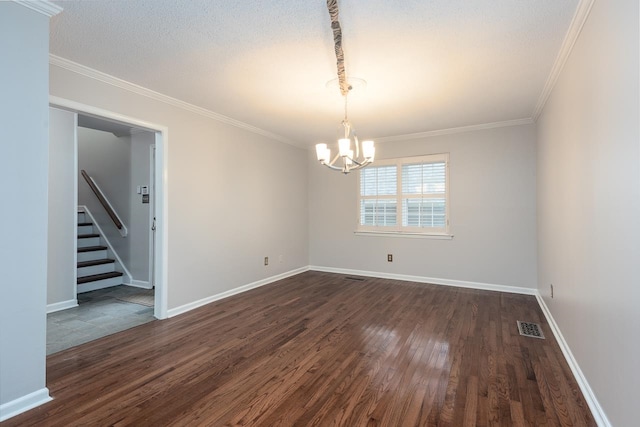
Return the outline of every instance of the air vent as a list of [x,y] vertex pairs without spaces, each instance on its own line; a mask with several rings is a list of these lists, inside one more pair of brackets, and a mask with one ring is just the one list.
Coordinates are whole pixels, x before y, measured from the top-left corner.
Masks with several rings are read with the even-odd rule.
[[517,321],[518,328],[520,335],[534,338],[545,339],[544,335],[539,324],[530,322]]
[[347,276],[346,275],[345,280],[359,281],[363,281],[366,279],[362,278],[349,276]]

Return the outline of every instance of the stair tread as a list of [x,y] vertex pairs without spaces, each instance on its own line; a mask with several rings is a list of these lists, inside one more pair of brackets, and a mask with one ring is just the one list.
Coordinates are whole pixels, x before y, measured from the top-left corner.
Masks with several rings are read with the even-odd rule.
[[107,259],[100,259],[96,260],[84,261],[77,262],[77,268],[87,267],[92,266],[106,264],[113,263],[116,261],[113,259],[105,258]]
[[77,249],[77,252],[90,252],[94,251],[107,250],[107,247],[105,246],[88,246],[86,247],[81,247]]
[[91,226],[94,224],[90,222],[82,222],[77,224],[79,226]]
[[113,271],[115,272],[110,272],[92,275],[86,276],[82,276],[77,278],[77,284],[81,284],[100,280],[118,277],[123,276],[122,272]]
[[99,234],[92,233],[90,234],[78,234],[78,239],[89,238],[101,237],[100,236]]

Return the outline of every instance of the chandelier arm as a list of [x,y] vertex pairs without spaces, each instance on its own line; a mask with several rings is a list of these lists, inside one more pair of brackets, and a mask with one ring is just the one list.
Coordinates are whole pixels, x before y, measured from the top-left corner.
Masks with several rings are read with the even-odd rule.
[[365,162],[356,166],[350,168],[350,170],[358,170],[363,168],[367,166],[372,162],[368,161],[365,161]]
[[334,158],[333,158],[329,164],[329,165],[333,166],[338,159],[339,158],[341,157],[339,153],[337,153]]
[[334,166],[330,164],[325,163],[321,163],[325,166],[329,168],[334,170],[343,171],[343,168]]
[[353,133],[355,149],[355,158],[359,158],[360,156],[359,150],[360,152],[359,142],[358,138],[354,130]]
[[367,163],[367,161],[365,160],[361,162],[349,157],[348,158],[348,159],[359,167],[362,167],[366,165]]

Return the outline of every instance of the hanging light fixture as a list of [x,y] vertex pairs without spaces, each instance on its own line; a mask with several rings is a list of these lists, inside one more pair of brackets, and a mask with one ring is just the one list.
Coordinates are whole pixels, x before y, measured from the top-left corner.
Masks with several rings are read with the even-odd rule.
[[[367,140],[360,143],[353,127],[348,119],[348,95],[352,87],[347,81],[344,63],[344,53],[342,47],[342,35],[339,20],[339,14],[337,0],[327,0],[327,5],[331,21],[331,25],[333,33],[337,65],[338,82],[341,94],[344,98],[345,104],[344,118],[342,122],[342,126],[344,131],[344,136],[338,140],[338,152],[332,159],[331,152],[326,143],[316,144],[316,150],[317,158],[320,163],[334,170],[340,171],[347,175],[352,170],[360,169],[366,167],[374,161],[375,152],[374,141]],[[341,158],[341,167],[336,165]],[[353,149],[351,144],[353,138]]]

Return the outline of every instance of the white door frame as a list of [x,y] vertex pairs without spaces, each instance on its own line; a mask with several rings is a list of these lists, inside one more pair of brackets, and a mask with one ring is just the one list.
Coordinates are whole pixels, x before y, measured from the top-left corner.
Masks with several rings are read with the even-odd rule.
[[168,211],[167,180],[168,129],[166,126],[158,125],[107,110],[54,96],[49,96],[49,103],[51,107],[63,109],[89,116],[93,116],[137,127],[155,133],[156,154],[154,167],[155,173],[155,196],[153,201],[156,218],[155,246],[154,250],[155,258],[153,264],[156,289],[155,293],[154,316],[159,319],[167,319],[168,303],[168,286],[167,282],[168,274],[168,242],[167,215]]
[[153,288],[155,285],[155,232],[156,228],[155,219],[155,200],[156,196],[155,194],[156,190],[155,179],[155,142],[149,146],[149,153],[150,159],[149,164],[150,168],[149,185],[149,191],[152,202],[149,211],[149,226],[150,230],[149,235],[149,270],[148,274],[149,280],[149,287]]

